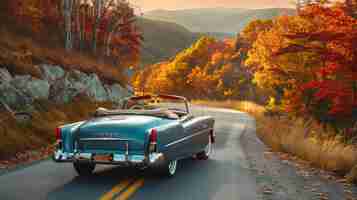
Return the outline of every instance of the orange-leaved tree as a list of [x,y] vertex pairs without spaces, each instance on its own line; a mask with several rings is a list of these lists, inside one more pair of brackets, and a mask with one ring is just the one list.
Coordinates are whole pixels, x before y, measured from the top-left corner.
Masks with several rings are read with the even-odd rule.
[[138,92],[165,93],[170,93],[184,95],[189,97],[198,99],[207,98],[222,99],[235,98],[239,97],[242,85],[247,83],[245,75],[240,68],[240,58],[237,54],[234,40],[219,41],[208,37],[203,37],[189,48],[179,53],[175,58],[170,61],[156,64],[145,68],[144,71],[138,72],[133,80],[133,84]]
[[135,24],[136,17],[133,9],[127,1],[119,0],[10,0],[3,0],[8,2],[0,4],[7,12],[8,16],[19,27],[25,30],[31,30],[33,38],[44,40],[44,38],[51,38],[56,35],[56,43],[61,37],[65,49],[69,51],[74,50],[87,53],[91,52],[95,57],[106,58],[101,60],[111,61],[115,64],[120,65],[125,67],[137,65],[139,61],[141,41],[143,40],[141,33],[138,29]]
[[248,66],[253,66],[255,73],[255,80],[260,86],[272,88],[276,91],[276,96],[286,111],[299,115],[308,116],[312,116],[321,122],[332,125],[337,130],[343,130],[353,126],[356,121],[356,69],[356,53],[357,21],[347,14],[344,6],[337,4],[335,6],[329,7],[318,5],[312,5],[307,7],[300,12],[298,16],[282,17],[275,20],[272,28],[268,31],[259,35],[250,52],[247,62]]

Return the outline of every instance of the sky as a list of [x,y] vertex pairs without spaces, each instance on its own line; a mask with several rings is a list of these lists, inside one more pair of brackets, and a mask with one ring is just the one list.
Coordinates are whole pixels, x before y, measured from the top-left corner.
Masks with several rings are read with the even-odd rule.
[[180,9],[201,8],[213,8],[217,7],[240,8],[255,8],[284,7],[292,7],[293,5],[292,0],[129,0],[133,5],[140,7],[143,11],[147,11],[157,9],[162,9],[175,10]]

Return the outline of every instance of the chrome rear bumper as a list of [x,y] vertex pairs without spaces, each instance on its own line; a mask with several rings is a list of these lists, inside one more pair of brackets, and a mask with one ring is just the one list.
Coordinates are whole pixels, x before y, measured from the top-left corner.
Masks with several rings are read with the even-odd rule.
[[61,150],[56,150],[54,153],[53,157],[52,157],[55,162],[89,162],[99,164],[117,165],[124,166],[140,166],[144,167],[161,164],[164,160],[164,155],[161,153],[152,153],[147,156],[139,155],[135,155],[115,154],[111,154],[111,158],[113,158],[109,161],[98,161],[94,160],[94,155],[96,154],[90,153],[68,153],[64,152]]

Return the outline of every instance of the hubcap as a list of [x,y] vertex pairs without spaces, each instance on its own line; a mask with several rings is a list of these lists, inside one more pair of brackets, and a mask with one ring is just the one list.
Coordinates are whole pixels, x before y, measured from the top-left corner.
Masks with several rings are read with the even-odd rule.
[[168,168],[169,168],[169,172],[171,175],[175,174],[176,169],[177,165],[177,161],[176,160],[174,161],[170,161]]
[[211,154],[212,148],[211,136],[209,136],[209,142],[205,149],[205,153],[207,157]]

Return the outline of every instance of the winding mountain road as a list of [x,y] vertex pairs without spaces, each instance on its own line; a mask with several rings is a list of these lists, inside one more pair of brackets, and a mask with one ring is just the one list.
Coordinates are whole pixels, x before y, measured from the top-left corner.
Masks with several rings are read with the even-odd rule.
[[[177,173],[174,178],[161,178],[150,174],[149,172],[115,167],[97,167],[94,176],[87,178],[79,178],[70,164],[56,164],[50,160],[46,160],[33,165],[4,174],[0,176],[0,200],[39,200],[43,199],[74,200],[90,200],[94,199],[107,200],[128,200],[232,200],[279,199],[314,199],[313,193],[303,192],[304,181],[294,177],[299,177],[295,173],[286,177],[287,181],[279,183],[279,174],[275,176],[270,174],[261,175],[262,169],[257,168],[256,160],[262,162],[264,158],[259,157],[263,152],[254,150],[263,146],[255,137],[255,121],[247,114],[231,110],[202,107],[194,106],[194,113],[198,115],[210,115],[216,118],[216,131],[217,139],[212,156],[209,160],[203,161],[188,159],[180,161]],[[272,193],[266,192],[264,187],[271,187]],[[265,161],[268,167],[270,161]],[[293,177],[291,182],[289,176]]]

